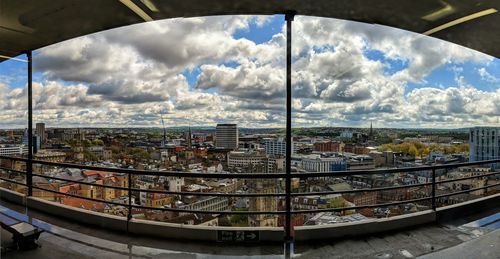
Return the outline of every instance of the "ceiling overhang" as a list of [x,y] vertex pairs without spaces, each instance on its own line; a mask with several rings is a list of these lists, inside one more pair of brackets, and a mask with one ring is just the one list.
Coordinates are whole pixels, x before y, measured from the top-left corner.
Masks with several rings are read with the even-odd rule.
[[189,17],[223,15],[265,15],[282,14],[289,10],[294,10],[299,15],[315,16],[342,19],[389,26],[422,34],[431,32],[430,36],[461,45],[500,58],[500,14],[495,10],[500,10],[500,1],[476,0],[341,0],[316,0],[312,1],[296,0],[268,0],[264,1],[246,0],[181,0],[41,0],[0,0],[0,61],[17,56],[27,51],[34,50],[69,39],[113,28],[149,21],[180,17]]

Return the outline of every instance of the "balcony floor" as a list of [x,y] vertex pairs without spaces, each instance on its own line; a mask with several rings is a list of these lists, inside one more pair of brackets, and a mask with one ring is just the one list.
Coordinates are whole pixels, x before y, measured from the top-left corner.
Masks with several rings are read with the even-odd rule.
[[[1,201],[0,207],[3,211],[18,212],[45,223],[49,231],[41,234],[39,242],[43,247],[30,251],[7,251],[1,258],[128,258],[259,258],[283,258],[283,244],[262,244],[242,245],[168,240],[146,237],[130,236],[126,234],[95,228],[61,219],[36,211],[30,210],[18,205]],[[422,258],[471,258],[481,254],[480,258],[495,258],[500,252],[500,246],[492,244],[498,244],[500,239],[500,229],[465,226],[463,224],[500,212],[500,207],[494,211],[485,212],[443,225],[434,224],[401,231],[339,240],[324,240],[312,243],[295,243],[295,258],[405,258],[422,256]],[[10,242],[11,234],[2,229],[1,236],[2,244]]]

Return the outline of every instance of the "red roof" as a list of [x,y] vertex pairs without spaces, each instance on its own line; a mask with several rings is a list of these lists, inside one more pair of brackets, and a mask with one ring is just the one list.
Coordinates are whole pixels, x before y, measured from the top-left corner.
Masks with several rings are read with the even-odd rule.
[[103,211],[104,209],[104,204],[102,203],[98,203],[93,201],[77,198],[71,197],[67,197],[62,199],[62,203],[69,206],[81,208],[90,210],[99,211]]
[[87,171],[83,172],[83,174],[88,177],[91,176],[98,175],[102,178],[106,178],[109,177],[114,176],[114,173],[109,172],[95,171]]
[[84,171],[83,174],[88,177],[89,176],[91,176],[99,174],[99,172],[97,171]]
[[62,186],[59,188],[59,192],[66,193],[70,192],[69,191],[72,187],[76,189],[79,189],[80,188],[80,184],[74,183],[76,184],[73,184]]

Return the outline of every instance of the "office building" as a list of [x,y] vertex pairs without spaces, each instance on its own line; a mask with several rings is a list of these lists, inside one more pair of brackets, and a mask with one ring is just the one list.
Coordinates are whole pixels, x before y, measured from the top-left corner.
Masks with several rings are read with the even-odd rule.
[[45,130],[45,124],[43,123],[36,123],[36,135],[39,136],[41,145],[46,143]]
[[[500,133],[500,128],[494,127],[474,127],[469,130],[469,157],[470,161],[479,161],[486,160],[495,159],[499,158],[500,148],[500,139],[498,134]],[[493,167],[497,168],[497,165],[493,165]]]
[[305,170],[309,172],[324,172],[339,171],[343,171],[347,169],[347,162],[344,158],[338,157],[322,157],[319,155],[312,154],[314,155],[304,155],[292,157],[292,162],[299,168]]
[[233,150],[238,148],[238,131],[237,124],[218,124],[216,128],[216,147],[220,148],[233,149]]
[[[263,143],[265,147],[265,151],[267,155],[282,156],[286,156],[286,141],[282,138],[275,139],[267,138],[269,139],[264,139]],[[298,149],[298,145],[292,141],[292,154],[296,153]]]

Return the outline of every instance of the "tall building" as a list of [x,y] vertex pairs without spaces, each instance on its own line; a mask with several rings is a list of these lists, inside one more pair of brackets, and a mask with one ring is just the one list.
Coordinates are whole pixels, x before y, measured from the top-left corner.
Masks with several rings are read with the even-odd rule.
[[36,123],[36,135],[39,136],[40,140],[40,143],[43,144],[46,142],[45,135],[45,124],[43,123]]
[[21,144],[24,145],[28,146],[29,142],[29,138],[28,129],[25,129],[24,133],[21,140]]
[[[469,155],[470,161],[477,161],[495,159],[499,158],[500,150],[500,139],[499,135],[500,131],[500,128],[494,127],[474,127],[469,130]],[[492,166],[497,167],[497,164]]]
[[370,127],[369,136],[369,140],[373,140],[373,131],[372,122],[370,122]]
[[193,148],[192,147],[192,132],[190,126],[187,133],[186,131],[185,134],[185,138],[188,150],[189,149]]
[[233,150],[238,148],[238,131],[237,124],[217,124],[216,131],[216,147],[231,149],[233,149]]

